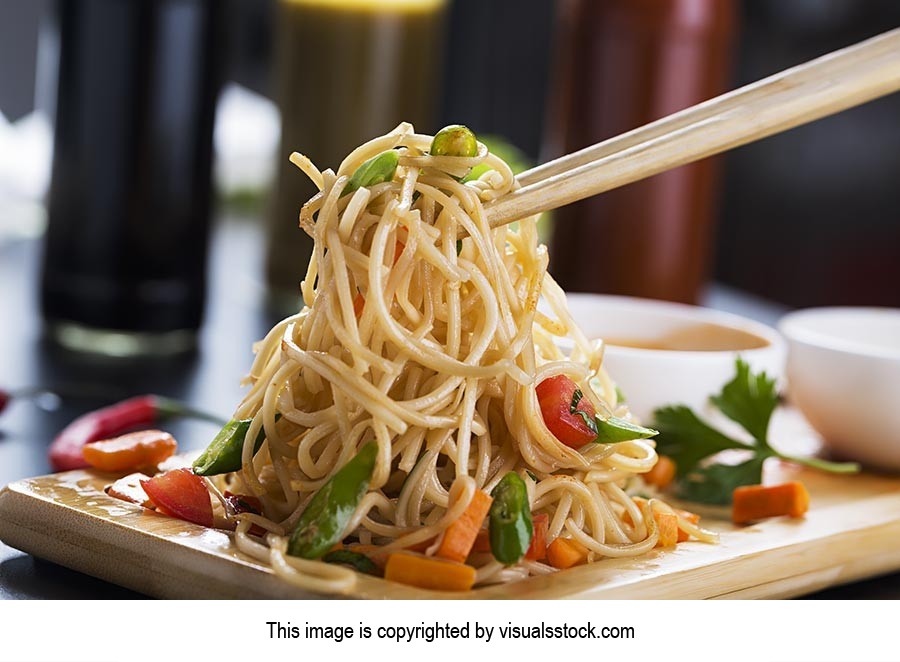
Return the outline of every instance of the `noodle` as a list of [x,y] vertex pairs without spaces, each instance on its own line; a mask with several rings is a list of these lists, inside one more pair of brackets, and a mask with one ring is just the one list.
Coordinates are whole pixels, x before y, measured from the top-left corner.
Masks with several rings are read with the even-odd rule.
[[[510,470],[525,479],[531,510],[549,515],[549,538],[572,537],[590,550],[590,559],[641,555],[655,546],[659,534],[651,509],[672,510],[657,500],[640,507],[624,492],[631,478],[652,469],[657,458],[652,442],[637,440],[576,450],[560,443],[544,424],[534,385],[553,375],[568,374],[599,414],[631,418],[602,367],[603,343],[589,341],[574,324],[561,289],[547,273],[548,253],[538,242],[535,217],[519,221],[515,227],[489,228],[482,205],[517,186],[508,165],[481,146],[476,157],[430,156],[431,138],[403,125],[351,152],[337,172],[321,171],[299,154],[291,159],[320,189],[301,212],[301,226],[313,235],[315,246],[301,290],[307,307],[280,323],[254,347],[256,356],[247,381],[251,389],[236,411],[239,418],[253,418],[244,442],[241,471],[215,478],[221,491],[236,486],[258,497],[265,515],[239,515],[236,536],[238,549],[270,565],[276,574],[301,588],[337,593],[351,591],[357,575],[346,569],[286,555],[287,537],[315,492],[368,442],[377,444],[375,467],[368,491],[352,516],[343,538],[381,546],[385,554],[431,541],[424,554],[434,554],[447,527],[463,513],[476,490],[491,491]],[[350,177],[363,162],[387,149],[398,149],[400,163],[392,180],[341,195]],[[524,559],[510,568],[484,554],[475,557],[477,584],[505,582],[556,571],[548,565]],[[458,178],[480,163],[490,168],[475,181],[463,183]],[[681,519],[680,527],[705,541],[712,535]],[[248,534],[252,523],[266,530],[266,543]],[[267,442],[254,454],[253,440],[263,430]],[[553,316],[536,311],[542,297]],[[574,347],[568,354],[560,348],[563,337]]]

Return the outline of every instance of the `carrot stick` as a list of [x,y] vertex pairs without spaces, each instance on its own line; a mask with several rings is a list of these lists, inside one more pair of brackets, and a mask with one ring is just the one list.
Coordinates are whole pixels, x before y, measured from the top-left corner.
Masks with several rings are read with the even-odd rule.
[[546,559],[547,555],[547,539],[549,524],[549,516],[545,513],[540,513],[533,516],[533,534],[532,541],[525,555],[525,559],[540,561]]
[[675,513],[654,512],[653,516],[657,523],[659,531],[659,538],[655,547],[675,547],[678,539],[678,517]]
[[[670,547],[681,541],[680,530],[678,527],[678,520],[679,514],[660,511],[655,509],[653,511],[653,517],[659,529],[659,537],[656,547]],[[633,524],[633,520],[627,511],[623,517],[623,521],[629,524]],[[645,499],[636,496],[633,501],[639,505],[646,503]],[[684,513],[688,515],[694,515],[685,511],[675,511],[678,513]],[[688,539],[686,533],[684,540]],[[699,517],[695,516],[698,522]]]
[[802,517],[808,510],[810,500],[808,492],[802,483],[794,481],[778,485],[770,486],[755,485],[736,488],[733,493],[733,499],[732,518],[735,524],[743,524],[762,519],[779,516]]
[[385,579],[426,589],[450,591],[466,591],[471,589],[475,582],[476,572],[472,566],[405,553],[394,553],[388,559],[385,569]]
[[[692,524],[696,525],[699,524],[700,516],[694,513],[685,510],[675,509],[675,511],[679,518],[686,520]],[[690,539],[690,535],[679,527],[678,532],[677,542],[684,542]]]
[[589,550],[579,542],[575,540],[558,537],[550,543],[547,549],[547,559],[551,566],[560,569],[565,569],[585,563],[587,560]]
[[643,481],[649,485],[653,485],[662,490],[672,483],[676,473],[676,465],[668,456],[659,456],[656,464],[647,472],[642,475]]
[[476,490],[469,504],[459,518],[448,526],[444,533],[444,537],[434,556],[461,563],[465,561],[474,544],[479,531],[492,503],[492,498],[481,490]]

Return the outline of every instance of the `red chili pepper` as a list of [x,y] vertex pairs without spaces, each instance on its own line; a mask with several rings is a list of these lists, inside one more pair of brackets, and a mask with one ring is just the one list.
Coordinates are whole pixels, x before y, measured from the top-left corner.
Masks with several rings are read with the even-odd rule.
[[125,400],[115,404],[85,414],[77,418],[59,433],[50,446],[48,454],[50,463],[54,471],[63,471],[88,467],[83,457],[83,448],[87,443],[113,437],[141,426],[151,426],[163,419],[175,416],[197,418],[223,425],[227,422],[214,416],[190,408],[176,401],[156,395],[144,395]]

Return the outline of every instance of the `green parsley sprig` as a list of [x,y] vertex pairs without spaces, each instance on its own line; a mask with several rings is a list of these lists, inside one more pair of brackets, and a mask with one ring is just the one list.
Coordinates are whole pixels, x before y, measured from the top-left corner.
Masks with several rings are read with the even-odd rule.
[[[771,446],[768,440],[768,430],[770,421],[779,399],[774,380],[764,373],[754,374],[746,362],[737,358],[735,377],[723,387],[720,393],[709,398],[715,407],[749,433],[753,440],[749,443],[737,440],[720,432],[701,419],[688,407],[681,405],[663,407],[655,411],[653,427],[660,431],[656,440],[658,454],[670,457],[676,464],[676,491],[679,496],[691,501],[713,504],[727,504],[731,502],[734,489],[740,486],[761,483],[763,466],[768,458],[774,457],[834,473],[854,473],[860,471],[857,463],[836,463],[816,458],[791,456],[780,452]],[[715,462],[715,456],[726,450],[745,451],[748,458],[737,465]]]

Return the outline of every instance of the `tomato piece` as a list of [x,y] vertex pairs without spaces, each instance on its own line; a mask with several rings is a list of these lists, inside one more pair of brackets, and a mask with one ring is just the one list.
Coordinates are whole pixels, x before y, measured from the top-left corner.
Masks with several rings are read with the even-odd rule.
[[545,513],[540,513],[533,516],[533,536],[530,546],[525,555],[525,559],[540,561],[545,560],[547,556],[547,542],[549,523],[549,516]]
[[147,494],[160,511],[183,520],[209,527],[213,526],[213,513],[209,492],[202,477],[196,475],[190,469],[184,468],[170,471],[140,482]]
[[85,461],[92,466],[103,471],[111,472],[132,471],[145,467],[154,467],[174,454],[177,449],[177,441],[169,434],[159,430],[144,430],[123,435],[115,438],[87,443],[81,451]]
[[[577,386],[572,379],[564,375],[557,375],[544,380],[535,388],[544,421],[549,431],[564,445],[577,449],[594,440],[596,436],[582,416],[571,411],[573,396]],[[575,407],[576,412],[583,412],[589,420],[593,420],[596,412],[590,402],[582,397]]]

